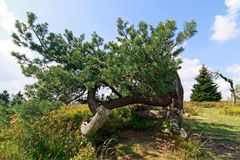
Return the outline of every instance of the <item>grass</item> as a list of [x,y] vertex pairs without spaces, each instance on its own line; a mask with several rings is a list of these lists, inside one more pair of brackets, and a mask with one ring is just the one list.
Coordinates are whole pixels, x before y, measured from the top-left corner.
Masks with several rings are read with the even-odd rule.
[[139,158],[142,156],[138,153],[137,152],[139,146],[137,145],[139,144],[134,141],[130,140],[131,141],[128,141],[126,145],[120,145],[116,150],[116,155],[119,156],[125,156],[127,155],[133,158]]
[[[126,131],[121,134],[125,138],[119,142],[116,146],[116,151],[118,159],[134,159],[157,160],[161,159],[168,160],[188,160],[201,159],[206,160],[204,159],[212,160],[216,159],[214,155],[210,151],[210,150],[205,147],[201,146],[198,142],[194,141],[191,139],[183,139],[175,137],[170,134],[161,133],[156,130],[153,132],[147,131],[138,132],[138,133],[130,131]],[[144,137],[148,136],[148,138]]]
[[213,108],[207,107],[208,108],[203,107],[201,112],[196,116],[191,116],[187,118],[185,118],[184,123],[185,128],[190,132],[193,134],[197,134],[201,136],[204,140],[205,145],[209,148],[222,159],[236,159],[240,154],[240,149],[237,148],[240,144],[240,116],[238,115],[229,115],[221,113],[222,108],[220,107],[211,107]]
[[239,115],[240,117],[240,106],[228,106],[224,107],[222,110],[221,108],[221,113],[229,115]]
[[225,160],[231,159],[235,159],[239,158],[240,152],[238,146],[240,146],[240,116],[236,115],[229,115],[221,113],[221,110],[226,106],[230,104],[229,102],[213,102],[211,103],[206,102],[202,103],[193,103],[195,104],[188,103],[188,110],[195,114],[188,117],[184,118],[184,127],[189,134],[189,139],[180,139],[172,137],[164,136],[166,134],[155,130],[144,130],[146,131],[135,133],[137,132],[124,131],[128,133],[121,133],[121,135],[126,138],[120,141],[116,148],[118,156],[123,159],[160,159],[173,160],[171,159],[179,160],[193,160],[206,159],[210,160],[221,159]]
[[185,124],[189,130],[199,133],[201,132],[205,132],[211,136],[212,136],[217,139],[221,140],[230,141],[240,141],[240,133],[239,135],[240,129],[240,116],[236,116],[221,114],[219,108],[213,107],[215,108],[203,108],[203,112],[199,113],[199,116],[195,116],[188,118],[185,120]]

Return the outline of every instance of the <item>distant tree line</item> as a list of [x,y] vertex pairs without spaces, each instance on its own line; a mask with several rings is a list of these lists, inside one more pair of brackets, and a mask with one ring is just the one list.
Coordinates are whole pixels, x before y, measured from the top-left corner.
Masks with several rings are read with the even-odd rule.
[[0,92],[0,103],[3,104],[8,104],[13,105],[20,104],[25,101],[25,100],[24,96],[21,92],[20,90],[17,94],[13,94],[11,97],[7,90],[2,90],[4,91]]

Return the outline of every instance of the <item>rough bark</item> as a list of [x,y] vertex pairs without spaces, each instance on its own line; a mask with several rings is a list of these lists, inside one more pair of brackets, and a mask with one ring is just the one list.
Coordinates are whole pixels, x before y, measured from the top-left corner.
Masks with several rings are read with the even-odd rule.
[[172,100],[172,104],[170,106],[170,113],[168,118],[171,123],[177,128],[181,128],[182,127],[182,123],[183,105],[183,98],[184,92],[179,75],[177,74],[176,73],[176,78],[173,82]]
[[90,136],[96,133],[97,130],[100,129],[108,118],[109,114],[110,116],[111,111],[102,106],[101,106],[96,109],[96,112],[94,116],[89,122],[83,122],[81,125],[81,133],[86,136]]
[[96,85],[93,89],[88,90],[87,101],[90,111],[94,114],[95,114],[97,109],[100,105],[98,103],[95,97],[96,97],[97,87]]

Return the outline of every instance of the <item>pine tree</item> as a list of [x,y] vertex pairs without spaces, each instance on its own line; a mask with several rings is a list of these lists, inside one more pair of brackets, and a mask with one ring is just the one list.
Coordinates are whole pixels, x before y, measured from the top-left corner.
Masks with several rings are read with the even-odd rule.
[[4,89],[2,93],[0,93],[0,101],[1,101],[5,103],[9,103],[10,101],[10,97],[9,93],[5,90]]
[[201,69],[199,70],[200,74],[194,79],[197,81],[197,84],[194,84],[193,87],[191,97],[191,101],[220,101],[222,97],[221,96],[221,92],[219,92],[217,91],[218,87],[213,81],[213,77],[212,76],[209,72],[207,68],[203,65]]
[[[121,100],[126,106],[127,102],[123,98],[134,97],[134,101],[139,100],[140,97],[151,101],[160,97],[169,93],[172,87],[172,82],[176,77],[176,72],[180,67],[182,59],[178,56],[184,51],[182,44],[197,33],[195,21],[186,22],[182,31],[176,34],[177,28],[175,20],[168,20],[165,22],[161,22],[155,27],[144,22],[140,22],[137,27],[119,18],[117,21],[117,28],[118,34],[115,40],[106,43],[95,31],[92,35],[92,38],[88,41],[84,39],[85,34],[75,37],[72,31],[66,29],[64,34],[49,32],[47,23],[38,23],[36,14],[28,12],[27,15],[27,22],[16,21],[16,33],[12,34],[13,41],[16,45],[28,48],[36,53],[36,58],[32,59],[21,53],[12,51],[12,55],[17,58],[18,62],[21,66],[23,74],[29,77],[33,77],[37,79],[36,83],[26,86],[26,94],[29,98],[38,99],[58,100],[67,104],[79,100],[87,94],[89,99],[100,103],[95,106],[104,103],[105,107],[109,104],[113,104],[111,98],[106,102],[98,98],[97,91],[103,87],[108,87],[117,98],[114,100]],[[117,104],[121,106],[119,102]]]
[[[37,23],[37,16],[31,12],[27,14],[28,19],[26,23],[18,21],[15,24],[17,32],[12,34],[13,41],[16,45],[26,47],[32,50],[36,54],[36,58],[32,59],[21,53],[12,51],[12,55],[17,58],[18,62],[21,66],[23,74],[29,77],[33,77],[37,79],[35,83],[26,87],[26,95],[30,98],[37,99],[58,100],[67,104],[78,101],[87,96],[87,100],[90,111],[97,116],[88,123],[83,123],[81,130],[83,135],[91,135],[103,125],[109,115],[109,110],[131,104],[144,104],[158,106],[166,106],[172,103],[176,109],[169,114],[172,122],[181,127],[181,123],[182,97],[183,96],[181,83],[177,71],[180,67],[182,61],[179,55],[184,51],[183,44],[197,33],[196,26],[196,22],[193,20],[185,23],[182,31],[176,34],[177,26],[175,20],[168,20],[165,22],[161,22],[155,27],[144,22],[139,22],[137,27],[119,18],[117,21],[117,29],[118,35],[113,41],[105,42],[95,31],[92,35],[92,39],[88,41],[84,39],[85,34],[75,37],[72,31],[66,29],[64,34],[49,32],[47,23]],[[109,88],[114,96],[114,99],[100,99],[98,91],[102,88]]]
[[25,101],[24,95],[20,92],[22,91],[20,91],[16,94],[12,95],[12,100],[11,104],[13,105],[17,105],[20,104]]

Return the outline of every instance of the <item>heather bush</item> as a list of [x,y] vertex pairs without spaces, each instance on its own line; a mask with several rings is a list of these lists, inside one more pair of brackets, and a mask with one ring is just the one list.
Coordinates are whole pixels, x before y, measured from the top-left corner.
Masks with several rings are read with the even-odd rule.
[[198,103],[190,102],[185,102],[184,105],[184,113],[188,113],[193,116],[197,116],[201,111],[202,113],[202,108],[199,104],[198,106],[199,102]]
[[56,101],[42,100],[30,100],[18,105],[17,105],[14,107],[16,112],[17,112],[22,116],[20,117],[26,120],[34,120],[36,118],[46,115],[53,110],[55,110],[59,108],[62,105],[61,102]]
[[84,148],[80,148],[77,154],[78,155],[76,155],[72,158],[69,160],[94,160],[98,159],[96,157],[96,151],[92,144],[90,143],[88,143]]
[[[18,145],[22,147],[26,153],[34,159],[57,159],[60,157],[65,157],[63,159],[68,159],[74,156],[80,148],[87,144],[88,140],[82,136],[79,127],[80,123],[86,115],[90,115],[90,112],[85,107],[71,106],[65,106],[58,110],[55,110],[45,115],[39,117],[33,121],[31,120],[24,121],[22,120],[19,125],[22,127],[22,133],[18,132],[15,136],[15,140],[17,141]],[[37,117],[39,112],[35,112],[36,113]]]

